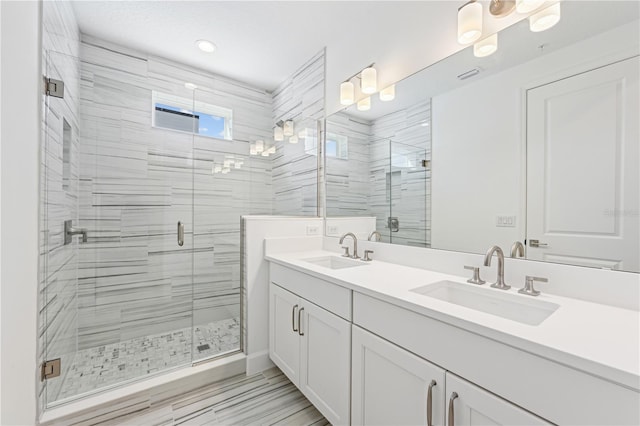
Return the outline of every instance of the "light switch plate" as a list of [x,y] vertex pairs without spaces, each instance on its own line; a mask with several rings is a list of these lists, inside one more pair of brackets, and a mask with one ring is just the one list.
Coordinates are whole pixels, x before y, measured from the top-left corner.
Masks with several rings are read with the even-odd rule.
[[496,216],[496,226],[499,227],[515,227],[516,225],[516,216]]
[[338,235],[339,232],[338,227],[339,226],[333,225],[327,225],[327,235],[331,236],[334,235]]
[[308,236],[319,235],[320,229],[319,225],[307,225],[306,230],[307,237]]

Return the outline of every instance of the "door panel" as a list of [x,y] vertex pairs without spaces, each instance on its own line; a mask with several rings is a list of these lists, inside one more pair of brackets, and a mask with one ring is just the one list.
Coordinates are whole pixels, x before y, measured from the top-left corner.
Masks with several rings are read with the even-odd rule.
[[[638,89],[639,62],[637,57],[551,83],[531,90],[527,93],[527,238],[530,242],[526,258],[631,271],[640,270],[640,257],[638,237],[640,231],[638,147],[640,135],[637,118],[639,114]],[[538,247],[530,245],[532,239],[543,243]]]
[[349,424],[349,416],[351,336],[351,328],[350,323],[331,313],[307,301],[303,301],[304,313],[302,322],[299,326],[303,335],[301,341],[301,367],[300,388],[303,393],[333,425]]
[[298,332],[298,312],[301,307],[297,296],[289,292],[274,284],[270,284],[270,290],[269,297],[270,301],[269,312],[269,337],[270,341],[269,348],[269,353],[271,358],[274,362],[294,384],[298,385],[300,367],[299,363],[300,355],[300,336]]
[[432,402],[431,425],[444,425],[444,411],[445,371],[410,353],[354,325],[353,330],[353,353],[352,368],[353,372],[352,391],[352,425],[427,425],[427,410],[428,392],[431,381],[435,381],[431,394]]

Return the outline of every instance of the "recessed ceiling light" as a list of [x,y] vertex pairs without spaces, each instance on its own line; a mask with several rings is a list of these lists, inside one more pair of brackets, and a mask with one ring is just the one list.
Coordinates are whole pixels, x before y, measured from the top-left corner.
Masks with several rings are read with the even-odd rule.
[[185,82],[185,88],[190,89],[188,90],[193,90],[197,89],[197,85],[196,85],[192,83],[187,82],[186,84]]
[[216,45],[210,41],[201,39],[196,41],[196,44],[200,50],[207,53],[211,53],[215,51],[216,49]]

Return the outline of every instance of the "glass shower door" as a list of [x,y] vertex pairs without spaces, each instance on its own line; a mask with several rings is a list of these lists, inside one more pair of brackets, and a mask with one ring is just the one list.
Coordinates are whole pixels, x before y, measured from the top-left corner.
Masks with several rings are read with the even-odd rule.
[[[193,152],[195,116],[181,110],[193,109],[193,91],[186,89],[183,82],[170,82],[116,69],[106,58],[110,53],[100,51],[91,62],[53,52],[47,54],[47,75],[65,83],[64,98],[46,97],[42,173],[42,297],[41,346],[44,360],[60,359],[60,375],[43,381],[44,404],[48,406],[92,392],[117,386],[192,362],[193,284]],[[178,111],[163,111],[185,128],[184,132],[161,128],[156,121],[159,110],[153,94],[159,91],[183,102]],[[69,220],[77,235],[67,235],[63,223]]]

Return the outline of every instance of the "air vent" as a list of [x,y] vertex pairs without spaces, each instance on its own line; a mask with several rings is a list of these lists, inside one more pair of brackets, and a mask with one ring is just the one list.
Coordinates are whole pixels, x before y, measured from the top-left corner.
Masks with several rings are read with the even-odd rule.
[[478,68],[474,68],[461,74],[457,76],[458,79],[463,80],[470,78],[480,73],[482,69]]

